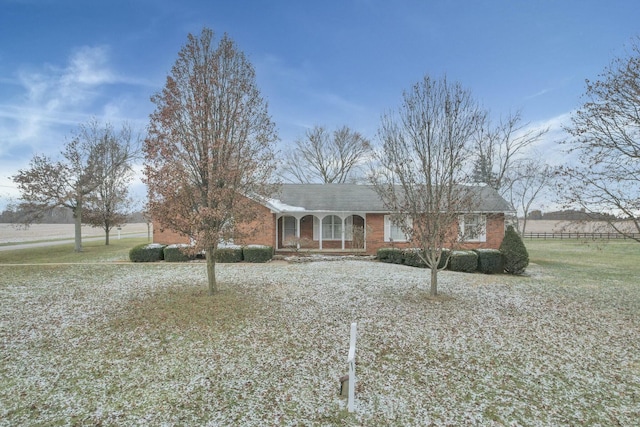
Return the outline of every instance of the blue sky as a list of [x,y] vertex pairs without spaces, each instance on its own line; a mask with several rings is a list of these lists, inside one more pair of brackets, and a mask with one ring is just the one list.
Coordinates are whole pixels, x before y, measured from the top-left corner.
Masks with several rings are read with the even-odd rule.
[[567,122],[570,112],[579,106],[585,79],[593,79],[640,34],[640,3],[636,0],[492,0],[465,1],[425,0],[324,0],[320,1],[270,0],[203,1],[133,0],[88,1],[54,0],[0,0],[0,208],[18,194],[10,178],[37,153],[56,157],[74,129],[94,117],[117,126],[125,120],[143,134],[153,105],[148,98],[161,89],[188,33],[198,34],[205,25],[219,34],[227,32],[256,68],[257,81],[281,136],[280,149],[284,149],[311,126],[322,125],[333,128],[344,124],[374,140],[381,114],[400,105],[402,92],[427,74],[461,82],[497,118],[518,110],[532,126],[552,126],[552,131],[537,149],[553,161],[560,157],[555,142],[561,136],[560,125]]

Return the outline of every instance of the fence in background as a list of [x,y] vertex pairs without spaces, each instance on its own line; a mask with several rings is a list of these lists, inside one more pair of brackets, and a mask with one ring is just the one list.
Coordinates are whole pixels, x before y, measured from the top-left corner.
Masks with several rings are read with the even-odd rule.
[[595,240],[597,239],[612,240],[623,239],[621,240],[632,239],[640,239],[640,233],[631,233],[625,234],[610,232],[605,232],[601,233],[595,232],[528,232],[523,234],[523,239],[541,239],[545,240],[558,239],[583,239]]

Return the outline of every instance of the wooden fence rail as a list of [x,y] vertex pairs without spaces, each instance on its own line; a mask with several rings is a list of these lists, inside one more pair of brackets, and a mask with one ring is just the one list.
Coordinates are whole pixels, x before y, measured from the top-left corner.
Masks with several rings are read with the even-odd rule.
[[528,232],[523,235],[524,239],[589,239],[593,240],[600,239],[610,240],[619,239],[640,239],[640,233],[632,233],[624,234],[612,232],[605,232],[601,233],[595,232]]

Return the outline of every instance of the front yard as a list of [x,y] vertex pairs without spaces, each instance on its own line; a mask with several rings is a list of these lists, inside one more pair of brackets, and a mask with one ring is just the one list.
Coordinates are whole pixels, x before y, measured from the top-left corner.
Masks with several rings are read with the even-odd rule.
[[[530,277],[493,276],[447,272],[439,274],[441,298],[428,298],[428,270],[366,261],[332,261],[307,263],[229,264],[217,266],[221,292],[213,298],[207,296],[204,264],[102,264],[18,266],[0,265],[0,425],[399,425],[635,425],[640,416],[640,287],[633,273],[620,274],[619,265],[635,264],[620,256],[622,264],[594,262],[605,249],[593,247],[566,263],[538,256],[539,264],[529,266]],[[347,373],[349,326],[358,321],[356,414],[347,414],[345,401],[338,396],[339,377]],[[624,252],[637,259],[637,246],[629,246]],[[524,242],[543,255],[542,243]]]

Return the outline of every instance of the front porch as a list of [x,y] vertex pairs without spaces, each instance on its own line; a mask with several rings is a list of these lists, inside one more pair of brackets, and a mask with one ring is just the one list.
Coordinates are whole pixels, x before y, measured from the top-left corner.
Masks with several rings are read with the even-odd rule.
[[349,254],[366,252],[366,215],[357,213],[337,213],[327,212],[310,214],[306,212],[281,214],[276,216],[276,252],[280,254],[287,253],[293,254],[301,252],[313,254]]

